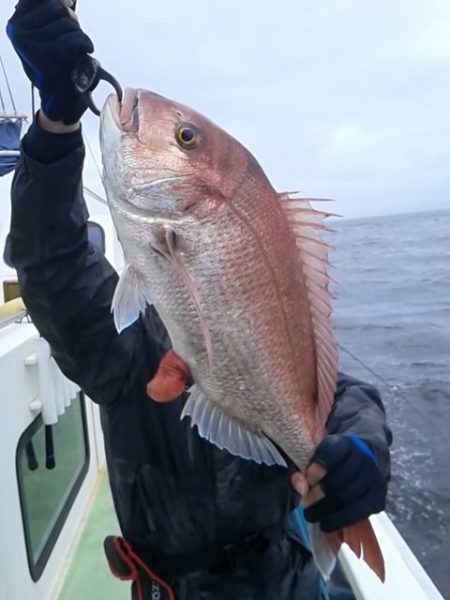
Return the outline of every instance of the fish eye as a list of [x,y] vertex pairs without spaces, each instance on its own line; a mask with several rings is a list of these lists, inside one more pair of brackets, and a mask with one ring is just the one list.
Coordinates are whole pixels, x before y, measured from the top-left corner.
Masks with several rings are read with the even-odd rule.
[[175,133],[175,137],[177,142],[182,148],[187,149],[191,149],[197,146],[200,140],[200,135],[198,129],[194,125],[185,123],[177,127]]

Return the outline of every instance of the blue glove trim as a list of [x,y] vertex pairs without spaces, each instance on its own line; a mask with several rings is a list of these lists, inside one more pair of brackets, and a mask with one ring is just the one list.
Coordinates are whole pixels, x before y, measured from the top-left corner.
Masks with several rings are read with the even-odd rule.
[[348,436],[353,443],[358,449],[360,452],[367,456],[377,465],[377,461],[375,456],[371,449],[367,446],[365,442],[362,441],[359,437],[354,434],[349,434]]
[[35,78],[35,83],[34,81],[35,86],[39,89],[42,84],[42,76],[40,72],[36,68],[29,60],[20,48],[16,44],[14,38],[14,33],[12,23],[8,22],[6,30],[7,34],[13,45],[16,51],[22,60],[31,69],[33,73]]
[[51,107],[54,101],[54,96],[51,96],[44,99],[42,99],[42,109],[44,113],[46,116],[50,115],[51,111]]

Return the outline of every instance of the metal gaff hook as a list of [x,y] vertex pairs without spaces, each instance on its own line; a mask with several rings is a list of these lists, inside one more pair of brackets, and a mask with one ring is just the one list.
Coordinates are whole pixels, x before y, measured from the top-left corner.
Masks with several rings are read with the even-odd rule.
[[106,81],[113,87],[118,97],[119,102],[122,103],[123,91],[121,86],[117,80],[110,73],[104,69],[96,59],[90,56],[86,56],[79,60],[73,71],[71,76],[75,89],[81,94],[88,93],[88,105],[91,111],[99,117],[101,112],[96,105],[93,98],[92,93],[100,81]]
[[[122,88],[118,81],[107,71],[103,68],[97,60],[88,55],[78,61],[71,75],[71,78],[75,88],[80,94],[88,93],[88,106],[95,115],[100,116],[101,112],[96,105],[93,99],[92,93],[102,79],[111,84],[117,94],[119,102],[122,103],[123,93]],[[72,0],[71,11],[76,11],[77,0]]]

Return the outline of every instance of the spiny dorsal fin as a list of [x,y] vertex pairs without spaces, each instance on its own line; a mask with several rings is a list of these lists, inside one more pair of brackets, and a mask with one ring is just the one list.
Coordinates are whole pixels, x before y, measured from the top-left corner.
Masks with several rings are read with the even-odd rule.
[[318,433],[322,432],[333,403],[338,371],[338,353],[330,321],[332,294],[329,289],[330,278],[328,274],[328,245],[321,239],[321,232],[329,230],[322,222],[329,216],[338,216],[333,213],[315,210],[311,205],[309,198],[296,198],[287,193],[281,193],[279,198],[288,218],[295,236],[309,297],[312,321],[314,330],[317,366],[317,404],[316,421]]

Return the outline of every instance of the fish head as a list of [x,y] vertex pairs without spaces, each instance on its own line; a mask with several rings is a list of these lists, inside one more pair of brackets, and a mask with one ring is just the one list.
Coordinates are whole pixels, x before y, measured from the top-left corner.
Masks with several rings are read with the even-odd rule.
[[267,183],[264,173],[249,151],[230,135],[214,123],[190,108],[149,91],[127,89],[121,105],[114,94],[109,97],[102,111],[100,136],[104,171],[104,180],[109,201],[111,196],[116,201],[129,203],[151,213],[174,214],[183,213],[207,198],[213,198],[217,201],[232,198],[237,189],[241,190],[253,182]]

